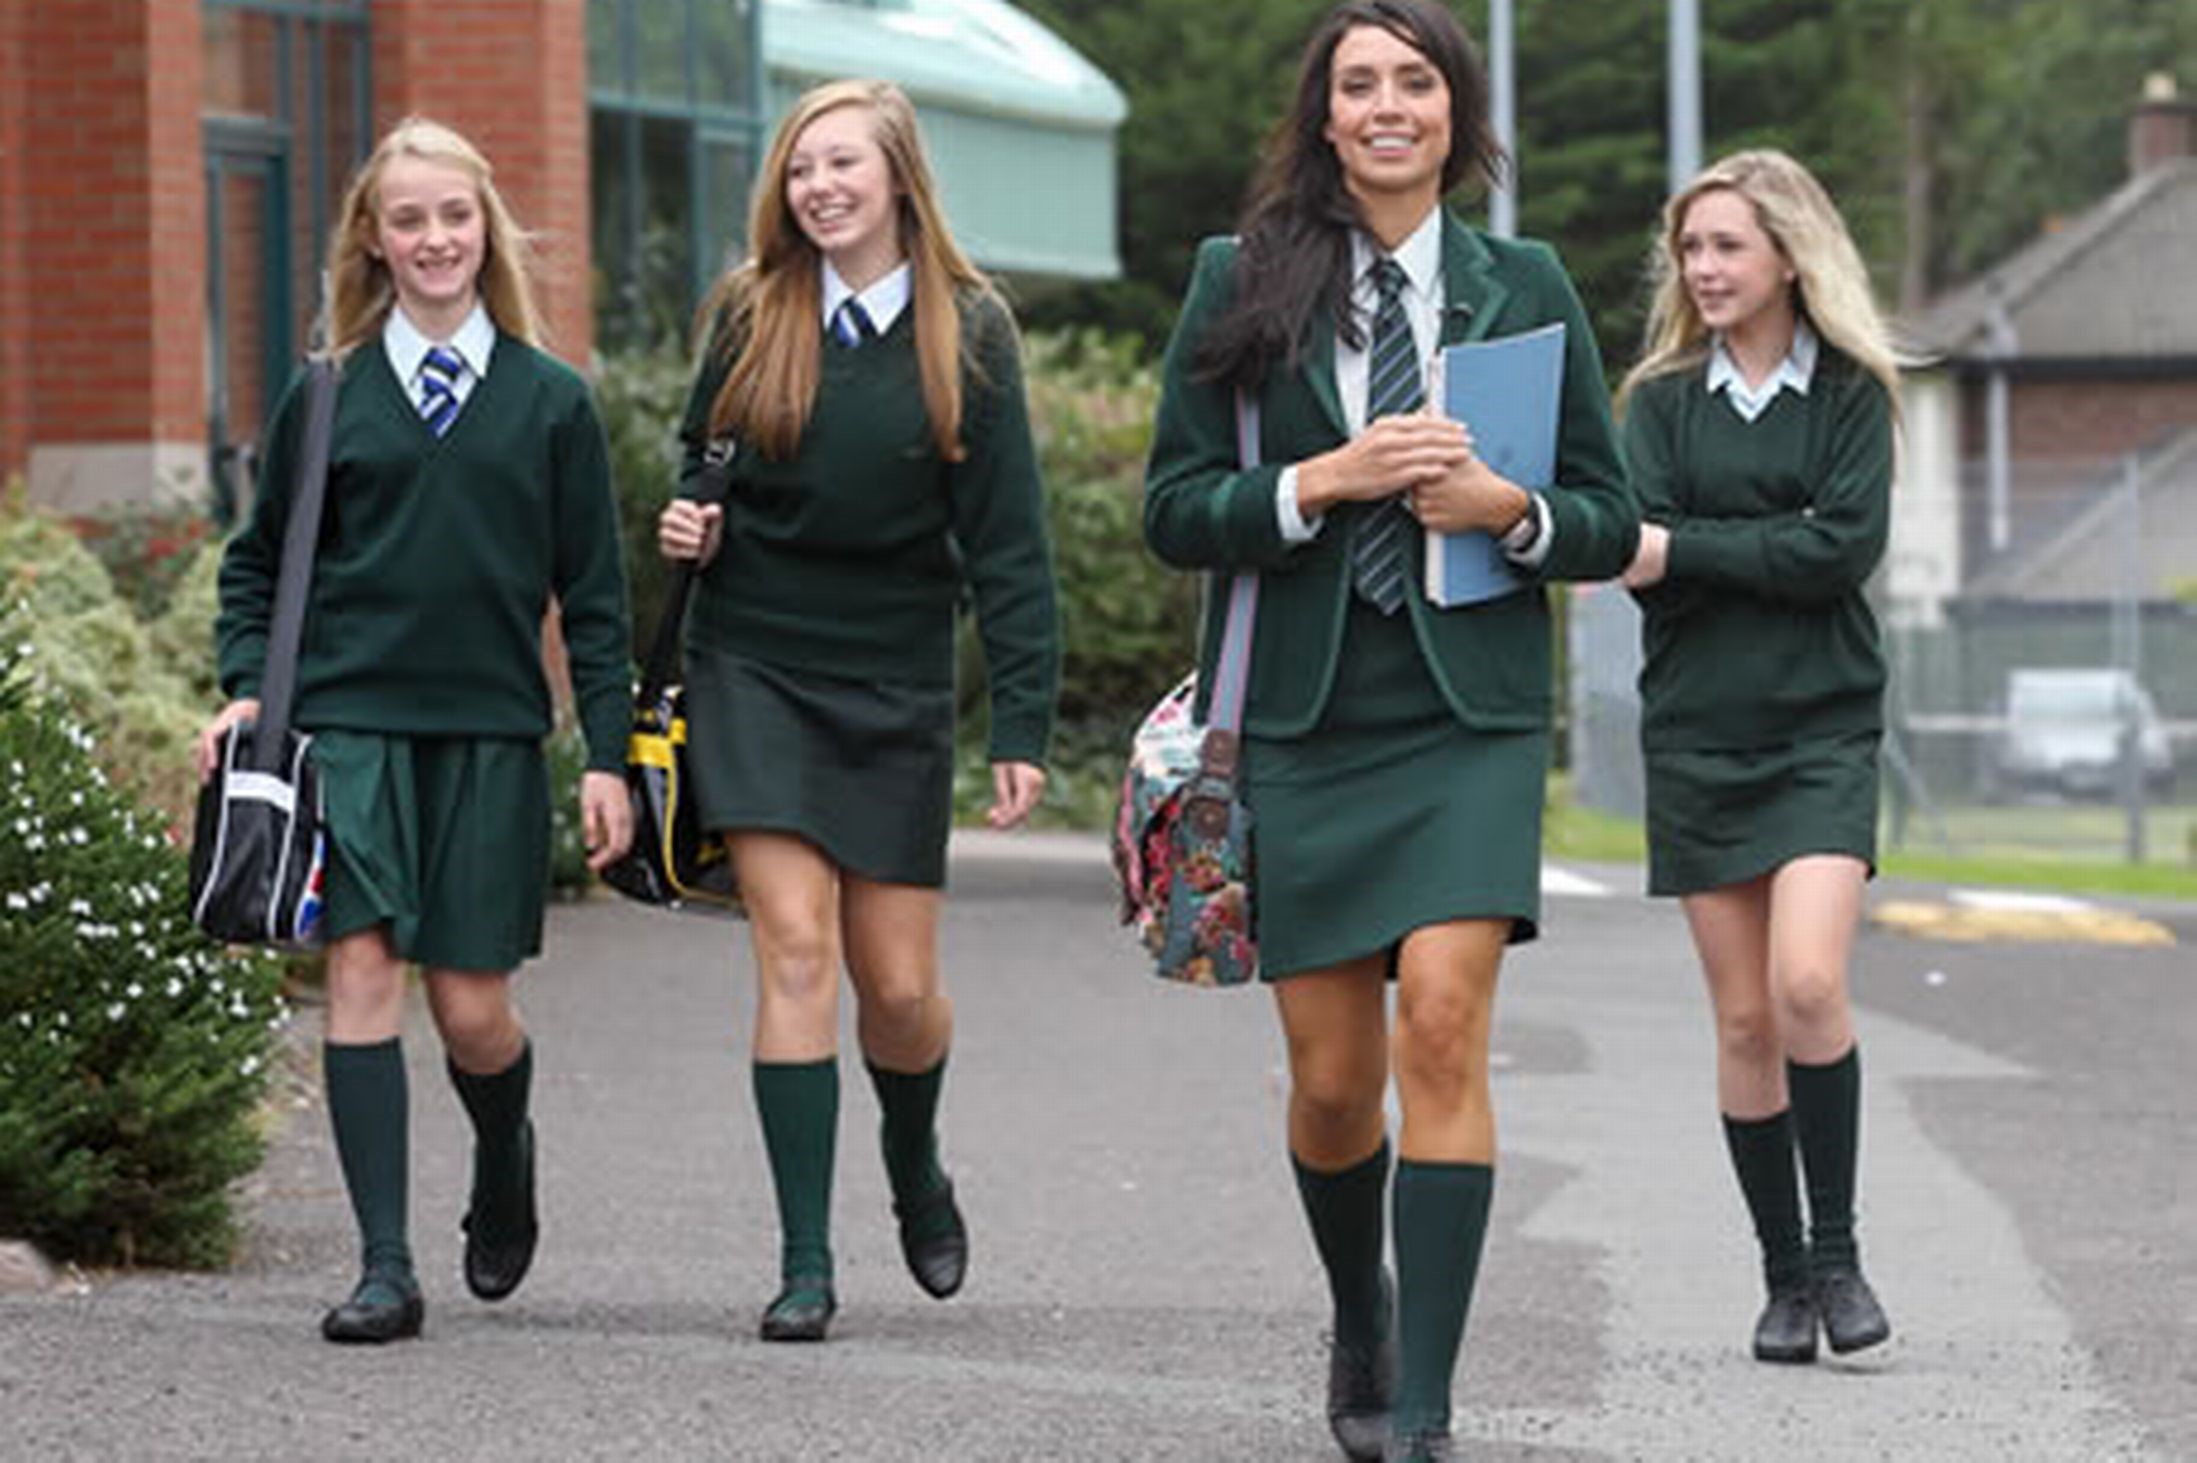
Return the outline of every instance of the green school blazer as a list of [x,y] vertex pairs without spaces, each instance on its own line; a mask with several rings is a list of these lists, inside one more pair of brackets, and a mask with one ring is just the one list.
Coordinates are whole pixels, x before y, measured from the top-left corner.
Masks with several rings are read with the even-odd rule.
[[[1192,373],[1196,344],[1232,295],[1235,242],[1217,237],[1201,244],[1191,285],[1165,359],[1163,389],[1145,487],[1144,526],[1147,542],[1160,559],[1181,569],[1260,572],[1261,589],[1245,717],[1246,733],[1267,738],[1301,737],[1318,725],[1334,682],[1350,590],[1346,535],[1331,524],[1303,545],[1284,542],[1274,500],[1280,470],[1344,444],[1348,427],[1335,382],[1333,321],[1319,317],[1299,366],[1273,370],[1260,392],[1262,466],[1240,470],[1231,392]],[[1423,658],[1446,702],[1464,725],[1493,732],[1546,728],[1552,718],[1551,618],[1542,581],[1614,579],[1628,565],[1638,543],[1639,512],[1624,467],[1595,340],[1581,304],[1553,250],[1539,242],[1498,240],[1443,214],[1444,344],[1519,333],[1557,320],[1566,323],[1567,348],[1555,485],[1545,493],[1554,534],[1549,553],[1525,591],[1471,606],[1439,610],[1423,596],[1423,541],[1416,547],[1407,608]],[[1226,595],[1210,595],[1201,651],[1200,715],[1219,647]]]

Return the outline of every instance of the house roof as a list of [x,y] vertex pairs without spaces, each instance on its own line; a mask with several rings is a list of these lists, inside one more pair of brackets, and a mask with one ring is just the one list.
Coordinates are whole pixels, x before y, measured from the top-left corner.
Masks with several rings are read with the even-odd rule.
[[2099,360],[2197,356],[2197,289],[2190,288],[2192,259],[2197,259],[2197,159],[2185,158],[2153,166],[2067,224],[2036,239],[1979,277],[1940,297],[1907,325],[1914,345],[1955,361],[1992,358],[1994,316],[2001,308],[2012,331],[2010,357],[2023,360],[2066,359]]

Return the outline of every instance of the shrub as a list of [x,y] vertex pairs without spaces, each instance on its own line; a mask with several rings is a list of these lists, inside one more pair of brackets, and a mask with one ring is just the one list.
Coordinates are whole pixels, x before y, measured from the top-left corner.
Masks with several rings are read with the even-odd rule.
[[644,656],[661,615],[669,574],[655,544],[655,519],[676,488],[681,458],[677,432],[690,383],[691,367],[684,355],[667,348],[607,355],[600,360],[594,384],[609,447],[609,457],[623,540],[623,561],[630,598],[637,661]]
[[154,619],[166,609],[175,590],[205,544],[215,541],[216,529],[211,519],[198,509],[138,504],[112,507],[73,520],[77,536],[100,562],[118,593],[141,621]]
[[258,1164],[262,1143],[253,1122],[282,1014],[276,961],[254,954],[229,954],[207,940],[186,920],[186,858],[159,833],[161,818],[108,781],[94,756],[94,740],[23,672],[20,622],[0,624],[0,1234],[29,1238],[56,1255],[88,1262],[213,1266],[227,1259],[233,1238],[228,1186]]
[[573,898],[583,897],[592,887],[594,876],[588,867],[584,833],[579,807],[579,783],[587,761],[586,741],[575,725],[560,725],[545,744],[551,804],[551,851],[549,885],[552,897]]
[[[102,744],[105,770],[159,810],[170,827],[186,827],[197,790],[189,746],[212,708],[210,617],[200,622],[195,651],[188,645],[180,618],[164,636],[151,634],[116,593],[108,574],[64,520],[47,512],[17,508],[0,516],[0,594],[19,607],[15,635],[33,649],[26,671],[38,693],[69,706]],[[198,569],[182,580],[197,594]],[[179,594],[171,614],[189,613]]]
[[1157,377],[1133,340],[1085,334],[1031,336],[1029,381],[1034,429],[1048,493],[1048,513],[1061,592],[1064,651],[1062,722],[1124,729],[1187,670],[1195,653],[1202,580],[1165,567],[1146,549],[1142,532],[1142,480],[1158,393]]

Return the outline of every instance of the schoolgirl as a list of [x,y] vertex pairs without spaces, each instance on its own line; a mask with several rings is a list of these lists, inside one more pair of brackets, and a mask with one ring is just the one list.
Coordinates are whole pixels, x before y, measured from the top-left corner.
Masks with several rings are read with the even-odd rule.
[[[507,1297],[527,1274],[537,1243],[531,1044],[511,1000],[512,971],[541,947],[551,811],[542,740],[552,722],[540,627],[556,602],[589,759],[579,792],[590,861],[599,868],[624,850],[632,821],[621,774],[627,730],[629,634],[604,436],[584,381],[542,351],[521,234],[496,190],[487,160],[458,132],[414,117],[385,136],[351,182],[330,246],[324,348],[341,370],[324,516],[298,673],[294,723],[312,734],[328,829],[325,1076],[335,1142],[362,1241],[362,1277],[321,1326],[329,1341],[380,1342],[419,1334],[425,1312],[408,1240],[408,1090],[400,1039],[407,964],[418,963],[453,1083],[476,1132],[463,1264],[467,1288],[486,1301]],[[275,408],[254,511],[224,551],[217,632],[221,685],[232,699],[198,740],[201,771],[210,770],[221,730],[255,714],[307,393],[295,382]]]
[[1887,544],[1897,366],[1860,257],[1830,196],[1798,161],[1768,150],[1737,153],[1709,167],[1666,205],[1655,262],[1656,286],[1644,356],[1626,380],[1626,445],[1648,522],[1626,577],[1643,607],[1642,738],[1646,772],[1650,894],[1680,897],[1707,983],[1717,1034],[1717,1093],[1729,1153],[1759,1241],[1768,1300],[1753,1332],[1753,1355],[1771,1363],[1813,1360],[1820,1330],[1834,1352],[1849,1353],[1887,1340],[1891,1327],[1861,1268],[1854,1230],[1861,1073],[1847,974],[1866,879],[1873,873],[1885,665],[1864,588]]
[[[1446,212],[1441,200],[1500,165],[1478,58],[1450,10],[1429,0],[1350,0],[1331,11],[1306,46],[1294,106],[1273,135],[1239,237],[1204,244],[1168,356],[1146,489],[1145,534],[1160,558],[1188,570],[1259,570],[1262,583],[1244,723],[1245,789],[1254,820],[1254,914],[1263,977],[1271,982],[1289,1053],[1288,1151],[1335,1309],[1326,1406],[1336,1441],[1354,1457],[1451,1457],[1451,1385],[1488,1221],[1496,1151],[1487,1054],[1498,968],[1506,946],[1536,934],[1542,793],[1550,754],[1551,663],[1546,581],[1614,577],[1633,555],[1637,529],[1591,329],[1563,268],[1545,244],[1493,238]],[[1567,332],[1555,485],[1529,493],[1475,457],[1469,425],[1421,410],[1428,361],[1439,346],[1524,332],[1555,321]],[[1426,530],[1495,534],[1525,581],[1517,593],[1439,610],[1419,590]],[[1395,1281],[1384,1272],[1384,1208],[1392,1186],[1383,1097],[1393,1074],[1403,1114],[1393,1181]],[[1264,466],[1240,469],[1232,404],[1238,391],[1257,397]],[[1393,1036],[1385,999],[1397,987]],[[1208,662],[1221,636],[1207,623]]]
[[753,201],[747,259],[723,278],[702,314],[707,338],[682,431],[690,465],[717,444],[734,452],[728,503],[672,502],[659,520],[665,555],[705,562],[686,641],[691,755],[703,825],[726,839],[745,903],[758,979],[752,1078],[781,1219],[780,1288],[760,1319],[765,1340],[821,1341],[837,1308],[829,1218],[840,1088],[837,1046],[840,965],[855,989],[860,1047],[882,1109],[882,1145],[903,1258],[922,1290],[943,1300],[963,1285],[969,1232],[934,1135],[954,1021],[939,969],[938,930],[952,807],[954,630],[959,603],[972,602],[987,667],[993,827],[1019,825],[1040,800],[1058,676],[1056,597],[1013,318],[955,244],[940,209],[911,104],[895,86],[860,80],[827,83],[799,98],[774,136]]

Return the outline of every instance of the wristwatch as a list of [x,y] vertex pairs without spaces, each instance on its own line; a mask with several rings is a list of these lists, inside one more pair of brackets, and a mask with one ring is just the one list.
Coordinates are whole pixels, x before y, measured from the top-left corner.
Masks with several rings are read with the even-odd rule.
[[1529,493],[1529,506],[1518,522],[1500,536],[1498,542],[1507,555],[1516,556],[1530,552],[1539,539],[1541,532],[1541,518],[1539,500]]

